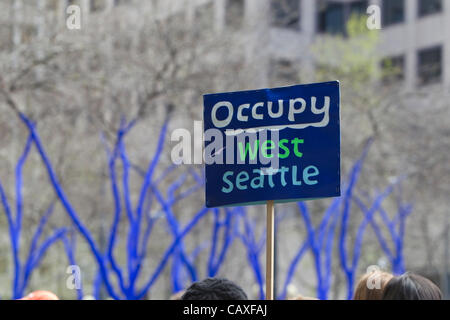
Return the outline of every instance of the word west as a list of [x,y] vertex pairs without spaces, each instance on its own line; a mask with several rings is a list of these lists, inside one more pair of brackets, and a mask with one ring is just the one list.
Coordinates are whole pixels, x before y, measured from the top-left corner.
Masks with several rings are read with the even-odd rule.
[[[203,133],[203,129],[201,121],[194,121],[193,135],[188,129],[180,128],[174,130],[171,135],[171,142],[178,142],[172,147],[171,154],[171,160],[175,165],[186,164],[243,164],[247,163],[251,164],[260,163],[275,168],[279,167],[279,159],[284,159],[292,153],[300,156],[299,145],[304,142],[299,139],[292,141],[284,139],[279,142],[278,131],[261,130],[257,132],[248,132],[235,135],[225,135],[220,130],[212,128],[207,130]],[[203,142],[212,142],[207,145],[203,150]],[[235,156],[236,147],[239,157]]]

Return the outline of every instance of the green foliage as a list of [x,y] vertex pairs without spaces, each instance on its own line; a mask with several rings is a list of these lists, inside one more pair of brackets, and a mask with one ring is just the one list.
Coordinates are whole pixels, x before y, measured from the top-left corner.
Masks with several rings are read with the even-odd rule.
[[347,23],[345,36],[325,36],[314,45],[312,49],[314,55],[316,59],[317,67],[315,76],[317,81],[324,81],[332,79],[339,79],[343,84],[343,86],[352,88],[354,91],[358,91],[363,87],[380,80],[382,75],[380,71],[380,58],[377,52],[377,48],[379,41],[379,32],[376,30],[369,30],[366,25],[366,16],[353,15]]

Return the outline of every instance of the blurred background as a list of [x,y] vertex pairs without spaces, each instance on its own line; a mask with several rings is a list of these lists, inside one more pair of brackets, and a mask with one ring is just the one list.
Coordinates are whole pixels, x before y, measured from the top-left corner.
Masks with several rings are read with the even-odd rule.
[[[202,121],[202,95],[206,93],[254,89],[323,81],[340,80],[342,93],[341,114],[343,183],[368,140],[373,139],[356,191],[361,197],[374,197],[389,184],[402,179],[402,197],[414,207],[407,221],[402,249],[406,268],[431,278],[449,297],[450,111],[450,0],[372,0],[368,1],[278,0],[0,0],[0,177],[6,198],[13,204],[17,195],[15,187],[15,167],[26,143],[29,132],[18,117],[13,105],[35,122],[43,144],[68,197],[101,248],[106,246],[114,209],[105,145],[113,148],[122,119],[137,122],[125,139],[129,157],[137,167],[146,168],[157,148],[158,136],[166,117],[170,116],[169,127],[157,173],[171,167],[171,131],[181,127],[193,132],[194,121]],[[19,256],[25,259],[33,232],[47,208],[54,202],[54,212],[42,234],[49,236],[54,228],[73,225],[48,181],[47,173],[37,153],[32,151],[23,171],[23,217]],[[294,204],[276,206],[276,213],[281,216],[276,239],[276,287],[280,291],[291,260],[308,234]],[[48,289],[65,299],[77,297],[66,285],[68,261],[63,244],[57,242],[45,255],[33,274],[26,290]],[[218,274],[241,284],[253,299],[259,297],[256,281],[248,262],[245,244],[235,240]],[[7,219],[2,206],[0,212],[0,297],[10,299],[14,267]],[[206,277],[207,251],[213,221],[207,216],[184,241],[188,252],[198,249],[193,260],[201,278]],[[298,266],[289,287],[289,295],[316,296],[314,256],[308,252]],[[356,275],[364,273],[369,265],[377,265],[386,270],[392,269],[372,229],[367,228]],[[172,238],[162,222],[154,228],[148,247],[143,279],[149,277]],[[90,295],[97,270],[92,253],[83,238],[77,236],[76,260],[81,269],[85,295]],[[173,213],[183,225],[204,205],[204,192],[200,190],[174,207]],[[337,245],[333,251],[332,278],[329,299],[346,299],[345,275],[340,268]],[[146,298],[166,299],[172,295],[171,268],[168,264]],[[127,230],[123,213],[115,255],[119,262],[125,261]],[[317,225],[332,199],[309,202],[313,224]],[[349,222],[348,243],[350,247],[363,217],[355,205]],[[265,221],[264,207],[249,208],[258,235],[264,233]],[[166,188],[187,170],[203,171],[201,164],[176,168],[160,186]],[[142,178],[135,172],[130,172],[130,198],[137,202]],[[383,206],[388,214],[395,211],[396,201],[388,199]],[[369,16],[366,11],[372,4],[381,10]],[[194,185],[196,180],[190,176],[183,185]],[[368,20],[381,22],[380,29]],[[99,298],[109,298],[103,290]],[[264,265],[264,253],[259,262]]]

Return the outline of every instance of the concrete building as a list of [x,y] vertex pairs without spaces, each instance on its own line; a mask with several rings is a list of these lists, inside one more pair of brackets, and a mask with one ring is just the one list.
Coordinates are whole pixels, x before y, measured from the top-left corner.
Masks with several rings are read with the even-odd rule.
[[[344,34],[346,22],[354,11],[366,15],[369,5],[377,5],[380,10],[382,24],[380,54],[391,60],[400,71],[398,77],[407,89],[411,90],[424,85],[439,83],[450,89],[450,1],[438,0],[172,0],[152,0],[151,14],[162,19],[180,13],[184,15],[188,24],[196,22],[196,14],[203,9],[212,15],[212,26],[219,34],[227,28],[240,29],[248,36],[248,46],[246,55],[254,62],[255,54],[261,59],[266,59],[282,68],[288,67],[291,62],[302,64],[304,70],[313,67],[314,57],[307,50],[315,40],[325,34]],[[41,0],[36,2],[39,8],[54,12],[56,19],[63,23],[67,7],[73,4],[80,5],[84,22],[88,21],[90,16],[100,12],[104,13],[118,6],[134,4],[134,0]],[[21,0],[15,0],[11,6],[12,12],[11,17],[16,20],[26,16],[24,7],[31,5]],[[267,67],[258,69],[261,74],[261,85],[266,85],[269,71]],[[23,38],[20,29],[16,28],[12,34],[12,41],[15,45]],[[44,25],[39,16],[32,20],[27,20],[28,24]]]
[[345,30],[345,25],[351,14],[355,12],[366,15],[369,5],[377,5],[381,14],[381,44],[379,48],[381,55],[390,59],[401,71],[399,76],[404,82],[405,88],[412,90],[420,86],[439,83],[450,89],[450,1],[435,0],[286,0],[272,0],[270,14],[270,29],[271,59],[286,61],[300,59],[308,66],[314,58],[304,49],[309,47],[317,37],[327,34],[343,34]]

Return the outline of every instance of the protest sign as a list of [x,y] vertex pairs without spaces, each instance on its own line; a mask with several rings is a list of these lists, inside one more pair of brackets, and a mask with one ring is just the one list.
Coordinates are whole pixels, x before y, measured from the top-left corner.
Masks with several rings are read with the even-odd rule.
[[266,237],[266,299],[271,301],[274,297],[273,285],[274,273],[274,203],[340,196],[340,96],[339,81],[270,89],[204,95],[204,122],[206,181],[206,207],[234,206],[266,203],[267,216]]
[[204,104],[205,154],[206,170],[206,207],[233,206],[264,203],[273,199],[275,203],[340,196],[340,100],[339,81],[279,88],[204,95]]

